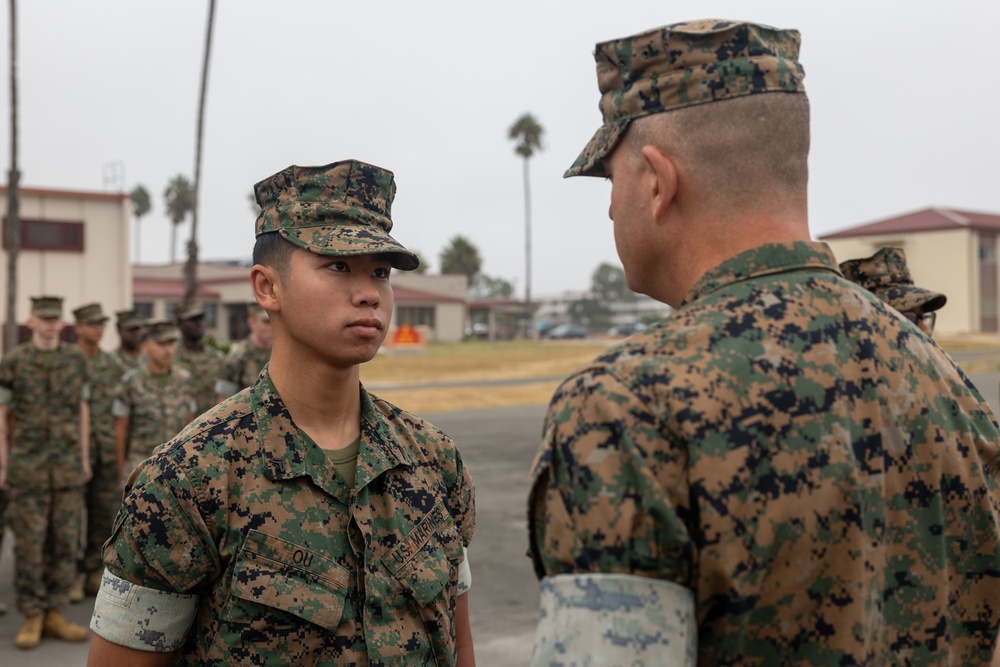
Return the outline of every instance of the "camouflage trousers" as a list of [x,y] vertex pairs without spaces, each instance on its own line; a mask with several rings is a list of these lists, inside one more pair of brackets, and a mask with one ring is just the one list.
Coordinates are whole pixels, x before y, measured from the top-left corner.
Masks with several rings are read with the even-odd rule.
[[83,572],[103,570],[102,548],[105,541],[110,537],[117,512],[121,505],[122,491],[118,481],[117,464],[113,459],[109,462],[103,461],[92,461],[93,476],[85,488],[86,518],[85,540],[81,568]]
[[15,562],[15,587],[19,612],[27,616],[65,608],[68,604],[68,593],[76,577],[82,519],[83,499],[83,487],[60,489],[32,487],[11,487],[9,522],[15,538],[14,550]]
[[0,553],[2,553],[2,549],[4,534],[6,527],[6,516],[9,497],[8,491],[0,488]]

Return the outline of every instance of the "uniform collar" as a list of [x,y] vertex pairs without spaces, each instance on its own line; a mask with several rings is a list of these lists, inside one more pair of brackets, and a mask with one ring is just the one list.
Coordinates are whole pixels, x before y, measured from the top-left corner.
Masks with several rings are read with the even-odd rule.
[[695,301],[710,293],[726,286],[760,276],[804,269],[825,270],[841,275],[836,258],[825,242],[793,241],[792,242],[770,243],[742,252],[707,271],[695,284],[684,298],[682,306]]
[[[308,438],[303,438],[272,383],[266,368],[250,388],[250,401],[257,429],[256,438],[265,462],[265,476],[274,481],[286,480],[302,476],[310,476],[317,485],[331,493],[335,493],[339,483],[334,480],[333,466],[329,464],[325,452]],[[399,445],[382,415],[375,406],[367,391],[359,385],[361,396],[361,433],[355,486],[360,489],[389,469],[402,465],[412,465],[415,461],[413,453]]]

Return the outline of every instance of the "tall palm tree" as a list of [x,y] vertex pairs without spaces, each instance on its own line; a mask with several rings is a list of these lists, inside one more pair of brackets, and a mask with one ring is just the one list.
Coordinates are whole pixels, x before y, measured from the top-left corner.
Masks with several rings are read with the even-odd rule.
[[194,191],[188,178],[183,175],[176,175],[169,183],[164,193],[166,211],[172,222],[172,228],[170,246],[170,262],[174,264],[176,257],[175,253],[177,228],[194,208]]
[[5,350],[9,350],[17,344],[18,330],[16,311],[17,289],[17,261],[21,240],[19,210],[19,196],[18,141],[16,42],[16,0],[10,0],[9,6],[10,14],[10,83],[11,161],[8,173],[8,201],[7,224],[8,259],[6,336]]
[[185,299],[190,300],[194,298],[197,286],[198,247],[197,240],[199,199],[205,104],[215,8],[215,0],[210,0],[205,43],[198,112],[195,166],[192,200],[192,219],[191,236],[188,246],[188,255],[184,270],[185,284]]
[[141,251],[140,232],[140,219],[150,212],[151,208],[151,201],[149,193],[143,185],[137,184],[131,191],[130,196],[133,207],[133,214],[135,218],[135,263],[139,264]]
[[531,219],[529,161],[537,149],[541,150],[542,146],[541,141],[544,130],[531,113],[525,113],[517,119],[509,129],[508,134],[508,139],[516,141],[515,153],[523,158],[523,175],[525,218],[525,299],[528,310],[529,330],[528,335],[533,339],[537,338],[531,294]]

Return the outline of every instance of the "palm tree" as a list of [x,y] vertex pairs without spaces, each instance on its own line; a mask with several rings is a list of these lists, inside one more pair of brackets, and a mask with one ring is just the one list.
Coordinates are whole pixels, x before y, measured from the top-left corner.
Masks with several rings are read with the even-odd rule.
[[8,201],[7,224],[8,259],[6,336],[5,350],[9,350],[17,344],[18,334],[16,311],[17,283],[17,261],[21,241],[19,211],[19,198],[18,139],[16,45],[16,0],[10,0],[10,81],[11,161],[8,173]]
[[135,263],[139,264],[140,258],[141,247],[140,236],[140,219],[151,211],[151,201],[150,196],[146,188],[142,184],[137,184],[131,191],[130,196],[133,207],[133,214],[135,218]]
[[185,299],[190,300],[194,298],[197,286],[198,247],[197,242],[198,216],[204,117],[209,64],[214,20],[215,0],[210,0],[202,71],[198,115],[194,180],[192,191],[192,220],[191,235],[188,247],[188,255],[184,270],[185,282]]
[[517,119],[508,132],[508,138],[517,142],[515,149],[515,153],[523,158],[523,174],[525,217],[525,300],[528,310],[529,330],[528,335],[533,339],[537,339],[537,333],[534,321],[534,310],[531,304],[531,223],[530,194],[529,161],[536,150],[541,150],[542,146],[541,141],[544,130],[531,113],[525,113]]
[[164,192],[166,210],[173,224],[170,245],[170,262],[175,263],[176,238],[177,228],[194,208],[194,192],[190,181],[184,175],[177,175],[169,183]]
[[460,274],[466,276],[470,287],[474,284],[475,279],[481,268],[481,260],[478,248],[467,239],[459,234],[451,239],[449,244],[440,254],[440,274]]

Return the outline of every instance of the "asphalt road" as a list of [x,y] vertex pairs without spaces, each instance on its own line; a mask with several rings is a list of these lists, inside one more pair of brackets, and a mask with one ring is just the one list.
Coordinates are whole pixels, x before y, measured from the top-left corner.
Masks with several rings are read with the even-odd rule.
[[[527,474],[537,446],[545,406],[502,408],[424,415],[459,442],[477,488],[477,528],[470,555],[474,578],[470,601],[477,660],[480,667],[519,667],[527,664],[530,655],[538,604],[537,585],[526,555],[525,500],[527,489]],[[6,616],[0,616],[0,665],[63,667],[85,664],[87,644],[69,644],[53,640],[44,640],[41,646],[31,651],[18,651],[12,643],[21,619],[13,608],[12,539],[8,531],[0,558],[0,601],[6,602],[11,609]],[[1000,372],[976,373],[971,377],[996,412],[1000,412]],[[79,623],[88,623],[93,601],[90,597],[83,603],[71,606],[67,616]]]

